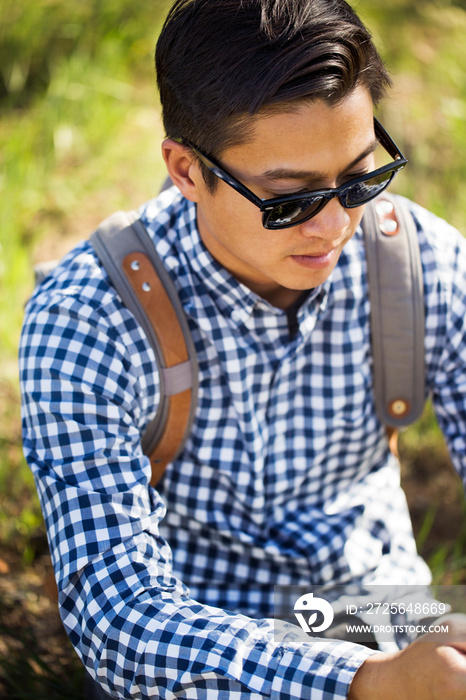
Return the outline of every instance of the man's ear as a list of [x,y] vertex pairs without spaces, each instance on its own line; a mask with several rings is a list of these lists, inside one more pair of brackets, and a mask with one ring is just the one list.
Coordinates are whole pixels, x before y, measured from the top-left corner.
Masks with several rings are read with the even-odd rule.
[[162,154],[170,177],[173,182],[187,199],[192,201],[197,202],[199,198],[199,193],[198,189],[203,179],[198,165],[189,148],[169,138],[163,141],[162,146]]

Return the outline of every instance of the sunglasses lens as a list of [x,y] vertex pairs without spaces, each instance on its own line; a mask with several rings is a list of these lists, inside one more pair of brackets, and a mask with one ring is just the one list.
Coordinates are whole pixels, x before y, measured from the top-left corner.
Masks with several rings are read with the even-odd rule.
[[313,216],[320,209],[323,199],[322,197],[315,197],[311,199],[296,200],[277,205],[267,213],[266,226],[269,228],[279,228],[286,227],[297,224]]
[[375,197],[389,185],[395,173],[392,171],[390,172],[381,174],[359,183],[349,186],[348,188],[344,193],[344,206],[351,208],[354,207],[360,206]]
[[[317,194],[290,201],[277,204],[269,210],[265,210],[263,222],[264,226],[269,229],[276,229],[287,228],[301,223],[311,218],[320,212],[323,207],[336,194],[336,190],[328,190],[321,194]],[[404,166],[400,165],[386,172],[368,176],[360,182],[348,183],[347,187],[342,187],[339,195],[340,203],[346,208],[352,208],[360,206],[368,202],[384,190],[390,183],[397,171]]]

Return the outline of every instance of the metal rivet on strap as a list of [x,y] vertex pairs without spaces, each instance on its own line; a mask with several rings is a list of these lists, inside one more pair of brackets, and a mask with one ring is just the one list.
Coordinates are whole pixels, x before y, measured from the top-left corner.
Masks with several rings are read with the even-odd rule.
[[389,410],[392,415],[401,417],[407,413],[409,409],[409,405],[405,400],[401,399],[396,399],[389,403]]
[[389,201],[385,199],[384,199],[377,202],[376,207],[376,211],[379,216],[384,216],[390,214],[394,211],[394,205]]
[[398,222],[392,219],[384,219],[380,224],[380,228],[383,233],[388,234],[392,234],[397,231],[398,227]]
[[148,282],[144,282],[142,285],[142,290],[146,292],[152,291],[151,290],[151,286]]
[[138,271],[140,268],[140,264],[138,260],[133,260],[130,265],[130,266],[133,271]]

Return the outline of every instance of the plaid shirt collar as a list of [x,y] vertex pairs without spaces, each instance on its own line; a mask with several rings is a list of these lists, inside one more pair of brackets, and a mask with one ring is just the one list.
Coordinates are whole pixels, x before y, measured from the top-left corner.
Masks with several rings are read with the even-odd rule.
[[[146,226],[154,237],[154,242],[159,253],[165,256],[167,240],[177,249],[175,258],[185,260],[193,274],[190,282],[193,286],[202,285],[206,290],[224,316],[228,318],[233,325],[254,328],[255,324],[254,317],[256,312],[267,313],[277,317],[277,321],[286,318],[287,312],[274,306],[239,281],[212,256],[202,240],[198,229],[196,204],[184,198],[178,193],[173,199],[173,218],[168,222],[156,222],[158,212],[147,209],[143,216]],[[320,312],[325,310],[332,292],[332,281],[334,277],[340,278],[341,274],[337,266],[325,283],[311,290],[309,295],[297,310],[297,319],[301,331],[311,331]],[[185,305],[187,309],[195,312],[192,305],[188,301]]]

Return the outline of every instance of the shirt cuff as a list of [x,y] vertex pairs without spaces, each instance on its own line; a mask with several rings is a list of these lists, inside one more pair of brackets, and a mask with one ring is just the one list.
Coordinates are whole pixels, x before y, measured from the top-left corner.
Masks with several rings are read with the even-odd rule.
[[296,648],[288,648],[281,658],[271,688],[271,700],[346,700],[352,680],[356,672],[365,660],[371,656],[380,652],[358,644],[338,640],[316,639],[307,638],[307,642],[296,644]]

